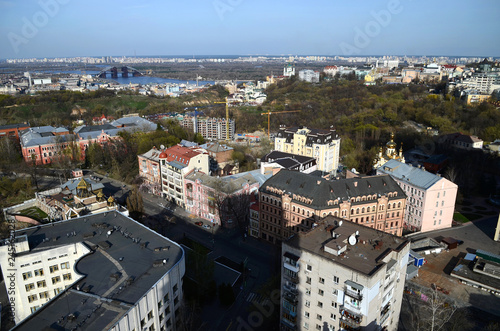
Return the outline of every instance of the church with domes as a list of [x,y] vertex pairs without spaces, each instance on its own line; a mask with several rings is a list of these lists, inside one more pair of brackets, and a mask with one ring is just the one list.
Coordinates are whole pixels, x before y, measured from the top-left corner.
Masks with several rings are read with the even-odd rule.
[[377,156],[373,162],[373,168],[376,169],[380,167],[390,160],[396,160],[400,162],[405,163],[405,159],[403,153],[402,142],[400,146],[399,152],[397,152],[397,145],[394,141],[394,133],[391,133],[391,140],[386,143],[385,150],[381,146]]

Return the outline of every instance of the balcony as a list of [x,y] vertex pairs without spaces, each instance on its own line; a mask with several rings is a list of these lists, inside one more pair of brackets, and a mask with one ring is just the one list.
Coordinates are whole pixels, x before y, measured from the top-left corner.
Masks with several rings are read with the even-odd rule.
[[295,322],[290,321],[286,318],[283,317],[281,321],[282,325],[282,330],[297,330],[297,328]]
[[285,279],[290,281],[296,284],[299,282],[298,275],[297,273],[292,272],[287,269],[285,269],[283,273],[283,275]]
[[298,263],[297,265],[293,265],[285,261],[283,265],[284,265],[284,267],[296,273],[300,272],[299,271]]
[[284,292],[284,299],[291,305],[296,306],[298,302],[298,292],[295,292],[297,293],[286,291],[288,292]]
[[344,291],[345,295],[347,295],[357,300],[361,301],[363,299],[363,295],[360,293],[351,289],[347,286],[345,286]]
[[341,320],[345,322],[354,327],[358,327],[361,324],[362,320],[362,315],[353,311],[344,305],[343,304],[340,308]]

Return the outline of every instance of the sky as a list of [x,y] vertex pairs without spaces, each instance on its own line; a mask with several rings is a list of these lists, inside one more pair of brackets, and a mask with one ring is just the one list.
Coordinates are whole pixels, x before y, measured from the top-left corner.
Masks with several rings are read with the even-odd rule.
[[390,55],[500,56],[500,0],[443,0],[439,1],[419,0],[289,0],[285,1],[261,0],[119,0],[0,0],[0,59],[10,58],[96,56],[213,55],[325,55],[329,56]]

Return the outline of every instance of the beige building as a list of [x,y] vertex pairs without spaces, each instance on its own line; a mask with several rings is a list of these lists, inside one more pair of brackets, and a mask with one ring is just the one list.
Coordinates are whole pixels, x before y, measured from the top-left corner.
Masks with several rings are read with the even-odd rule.
[[410,246],[406,239],[347,221],[329,216],[308,232],[297,234],[282,244],[281,309],[281,330],[397,330],[403,294],[405,277]]
[[302,126],[290,128],[281,127],[275,138],[275,150],[282,152],[311,157],[315,158],[317,162],[317,169],[321,171],[328,172],[336,171],[339,165],[340,138],[334,129],[327,130],[311,129]]

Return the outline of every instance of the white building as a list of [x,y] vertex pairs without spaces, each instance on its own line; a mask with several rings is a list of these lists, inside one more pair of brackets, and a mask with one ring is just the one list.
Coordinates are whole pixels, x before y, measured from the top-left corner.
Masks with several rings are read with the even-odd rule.
[[275,150],[282,152],[306,156],[315,158],[317,163],[317,170],[328,172],[336,171],[339,164],[340,138],[334,129],[327,130],[315,129],[310,129],[306,127],[293,127],[291,128],[281,127],[276,136],[275,141]]
[[281,330],[381,330],[397,330],[410,245],[406,239],[382,232],[362,225],[328,216],[309,231],[296,234],[282,245],[281,310]]
[[299,73],[299,80],[304,81],[311,83],[315,83],[319,82],[320,74],[319,72],[311,70],[300,70]]
[[286,77],[290,77],[294,75],[295,75],[295,67],[293,63],[289,62],[287,62],[284,67],[283,72],[283,76]]
[[428,172],[423,168],[416,167],[393,160],[389,161],[377,169],[377,174],[388,174],[395,180],[407,196],[406,210],[404,220],[406,228],[413,231],[419,231],[423,232],[447,228],[451,227],[452,223],[458,186],[445,178]]
[[[182,301],[182,278],[185,272],[184,252],[179,245],[118,212],[107,212],[30,228],[18,231],[10,238],[0,242],[0,261],[3,274],[10,284],[9,299],[15,315],[16,330],[66,329],[101,330],[178,330],[179,308]],[[14,258],[8,252],[15,247],[16,251]]]

